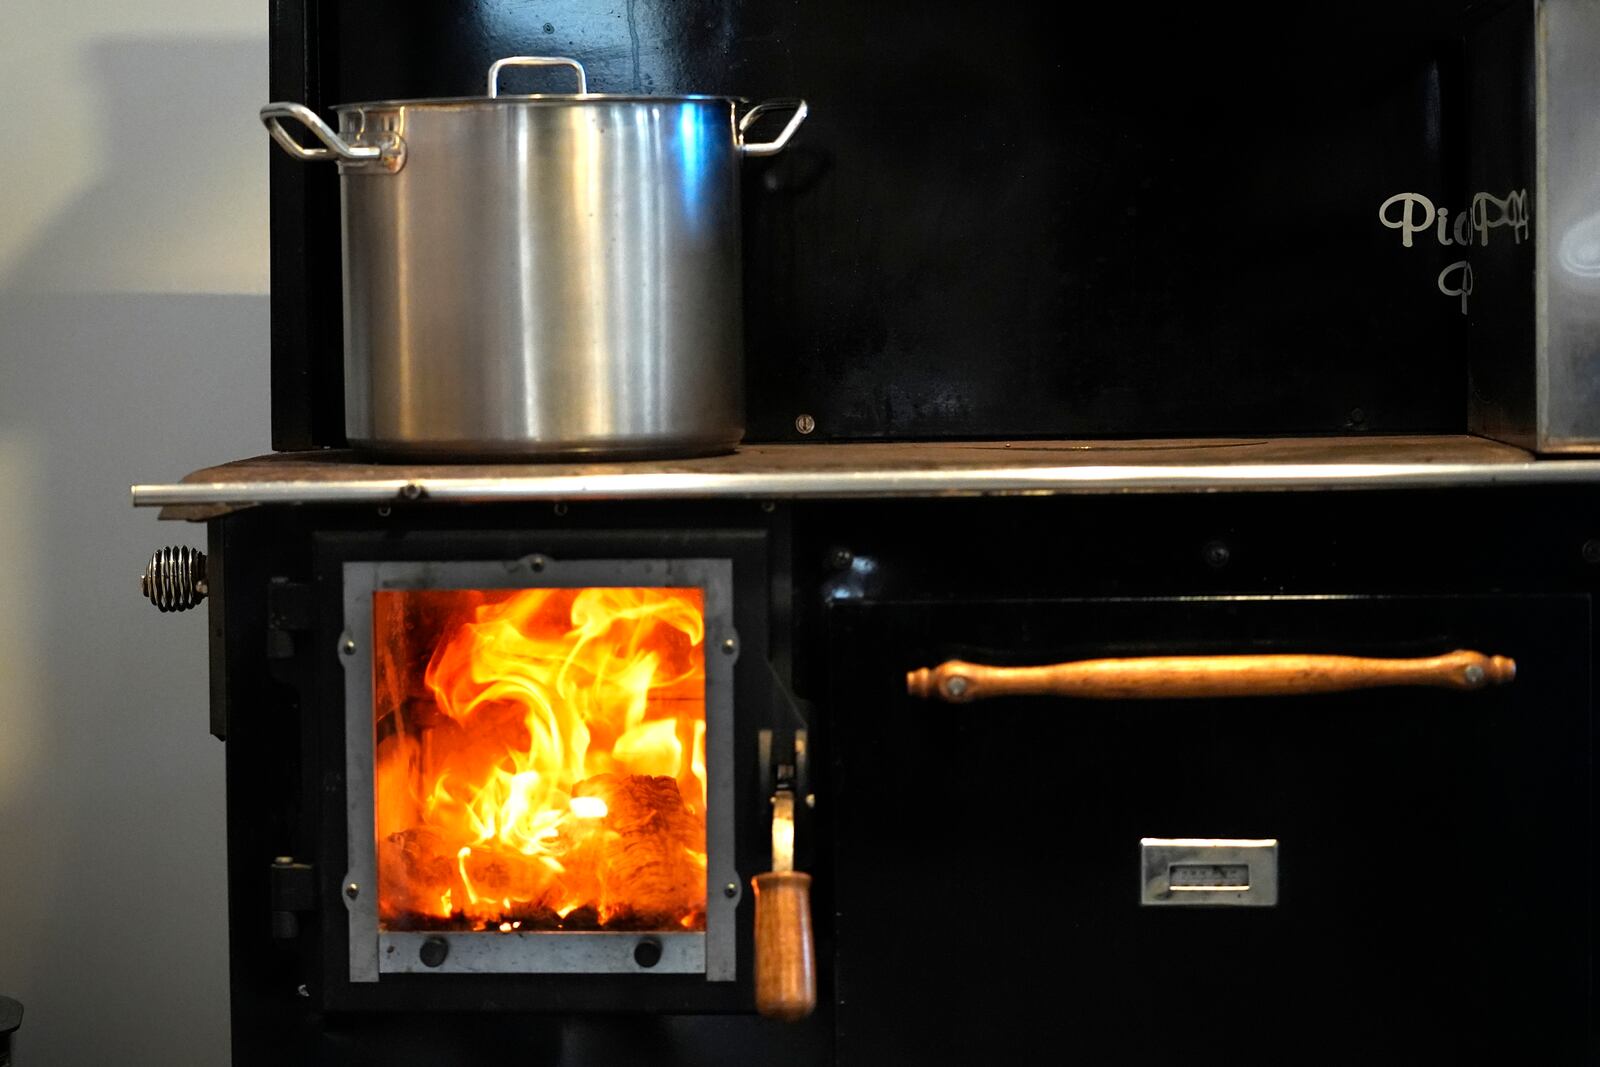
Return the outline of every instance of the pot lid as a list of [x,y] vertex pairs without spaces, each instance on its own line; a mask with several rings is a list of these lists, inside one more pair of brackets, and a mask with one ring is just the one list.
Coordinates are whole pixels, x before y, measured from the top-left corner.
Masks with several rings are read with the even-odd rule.
[[[672,95],[604,94],[587,92],[586,72],[578,60],[567,57],[513,56],[497,60],[489,67],[486,96],[472,96],[368,101],[334,105],[335,112],[366,109],[407,107],[452,108],[511,105],[565,105],[591,103],[644,103],[667,104],[691,102],[738,102],[734,97],[699,94]],[[576,75],[577,92],[521,94],[501,96],[499,84],[500,72],[507,67],[554,67],[567,67]]]
[[332,105],[333,112],[375,109],[412,108],[456,108],[543,105],[610,104],[614,103],[665,104],[708,102],[735,104],[743,102],[744,98],[717,96],[701,94],[659,95],[585,93],[581,94],[523,94],[491,97],[473,96],[382,100],[363,101]]

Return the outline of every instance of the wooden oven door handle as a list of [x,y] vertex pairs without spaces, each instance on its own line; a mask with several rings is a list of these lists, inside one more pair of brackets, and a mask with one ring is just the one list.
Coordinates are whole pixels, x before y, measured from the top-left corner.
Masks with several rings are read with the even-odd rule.
[[953,660],[907,672],[907,691],[913,696],[959,703],[999,696],[1040,695],[1103,699],[1146,699],[1275,696],[1322,693],[1391,686],[1423,686],[1468,690],[1510,682],[1515,676],[1515,662],[1510,658],[1462,650],[1425,658],[1376,658],[1294,654],[1155,657],[1087,660],[1029,667],[994,667]]

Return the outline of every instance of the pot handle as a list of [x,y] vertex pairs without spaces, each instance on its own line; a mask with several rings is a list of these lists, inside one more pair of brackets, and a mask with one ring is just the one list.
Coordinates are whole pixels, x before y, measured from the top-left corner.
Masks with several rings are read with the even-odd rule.
[[[398,170],[404,161],[404,141],[393,134],[383,146],[352,145],[345,141],[312,110],[301,104],[289,102],[273,102],[260,109],[259,116],[275,142],[293,157],[306,163],[334,159],[351,164],[378,164],[391,171]],[[302,124],[326,147],[320,148],[304,146],[290,135],[281,122],[285,119],[292,119]]]
[[507,66],[532,67],[565,66],[571,68],[575,72],[577,80],[577,94],[582,95],[587,93],[585,69],[578,60],[566,57],[513,56],[498,59],[489,67],[487,83],[487,97],[496,98],[499,94],[498,80],[501,70]]
[[[804,99],[788,99],[763,102],[750,109],[738,122],[739,141],[738,148],[742,155],[760,157],[775,155],[785,148],[808,114],[808,105]],[[756,119],[766,113],[790,109],[794,112],[787,124],[774,140],[766,142],[747,142],[743,136]]]

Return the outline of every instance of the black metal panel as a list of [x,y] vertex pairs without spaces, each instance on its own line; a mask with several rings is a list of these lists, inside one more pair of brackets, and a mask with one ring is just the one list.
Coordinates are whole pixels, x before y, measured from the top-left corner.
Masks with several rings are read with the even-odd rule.
[[[1440,1058],[1413,1046],[1418,1018],[1454,1021],[1434,1029],[1441,1050],[1479,1035],[1495,1051],[1520,1019],[1524,1053],[1543,1063],[1593,1059],[1587,1000],[1594,900],[1591,833],[1593,594],[1600,585],[1600,499],[1582,490],[1495,490],[908,501],[702,504],[258,509],[216,521],[211,543],[227,640],[217,646],[227,702],[231,943],[236,1062],[474,1063],[513,1052],[526,1063],[764,1063],[1033,1061],[1065,1047],[1094,1062],[1167,1064],[1173,1045],[1138,1035],[1210,1034],[1191,1060],[1249,1064],[1364,1059],[1355,1038],[1418,1062]],[[807,1024],[789,1028],[744,1014],[686,1014],[690,999],[619,992],[601,1017],[578,989],[518,1011],[493,988],[410,990],[386,1010],[326,988],[344,957],[343,929],[317,912],[302,916],[297,939],[272,940],[272,858],[342,854],[338,690],[318,676],[333,658],[335,615],[285,645],[270,634],[272,576],[311,582],[316,535],[343,530],[377,554],[503,554],[552,544],[634,554],[648,535],[657,554],[736,530],[761,531],[770,591],[771,658],[784,678],[791,647],[815,758],[814,898],[823,1004]],[[1419,655],[1461,643],[1519,657],[1522,672],[1508,688],[1485,693],[1373,693],[1290,702],[1044,707],[1018,700],[959,708],[906,701],[901,672],[952,654],[1034,660],[1121,652],[1322,650]],[[1143,915],[1132,904],[1129,834],[1276,834],[1284,839],[1284,905],[1275,916]],[[1416,879],[1481,842],[1490,863],[1456,894],[1424,907]],[[1384,867],[1394,883],[1334,904],[1329,872],[1349,862]],[[1244,1018],[1279,1039],[1267,1049],[1226,1043],[1218,1026]],[[764,692],[738,716],[788,724]],[[741,839],[741,872],[762,845]],[[990,892],[988,909],[973,915],[966,900]],[[1195,973],[1217,979],[1185,1000]],[[1250,1005],[1226,998],[1229,987],[1254,991]],[[1055,849],[1047,862],[1032,859],[1040,838]],[[1175,986],[1150,987],[1145,963]],[[291,630],[304,613],[277,612]],[[1268,964],[1270,983],[1244,965]]]
[[[322,105],[365,99],[479,93],[489,61],[513,53],[564,53],[585,61],[595,90],[808,97],[814,112],[790,152],[748,164],[744,186],[749,440],[791,439],[797,414],[813,415],[817,438],[1458,431],[1465,425],[1464,317],[1435,284],[1450,250],[1434,245],[1403,250],[1375,216],[1384,198],[1412,188],[1457,204],[1464,170],[1460,3],[1431,0],[1257,9],[1162,5],[1076,11],[1066,25],[1050,6],[751,0],[636,0],[605,7],[569,0],[431,2],[405,8],[355,0],[283,0],[273,36],[274,91]],[[339,445],[337,188],[333,167],[273,162],[275,354],[277,442]]]
[[[299,450],[344,443],[342,352],[342,285],[339,193],[332,166],[306,166],[267,142],[271,209],[270,260],[272,356],[272,445],[275,450]],[[324,92],[323,66],[338,60],[337,26],[323,19],[320,0],[271,0],[269,34],[271,57],[268,92],[272,100],[300,101],[319,111],[340,101]]]

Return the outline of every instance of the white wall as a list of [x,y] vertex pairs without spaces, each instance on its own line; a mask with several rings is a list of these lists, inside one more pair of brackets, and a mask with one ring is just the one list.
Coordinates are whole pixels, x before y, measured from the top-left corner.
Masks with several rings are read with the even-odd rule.
[[203,528],[161,522],[128,506],[129,482],[173,479],[194,468],[268,449],[267,140],[253,115],[267,93],[266,3],[235,0],[10,0],[0,48],[0,306],[0,991],[24,1001],[26,1013],[16,1046],[18,1066],[225,1063],[228,1054],[222,745],[207,736],[205,612],[163,617],[138,597],[135,579],[150,551],[164,542],[204,545]]

